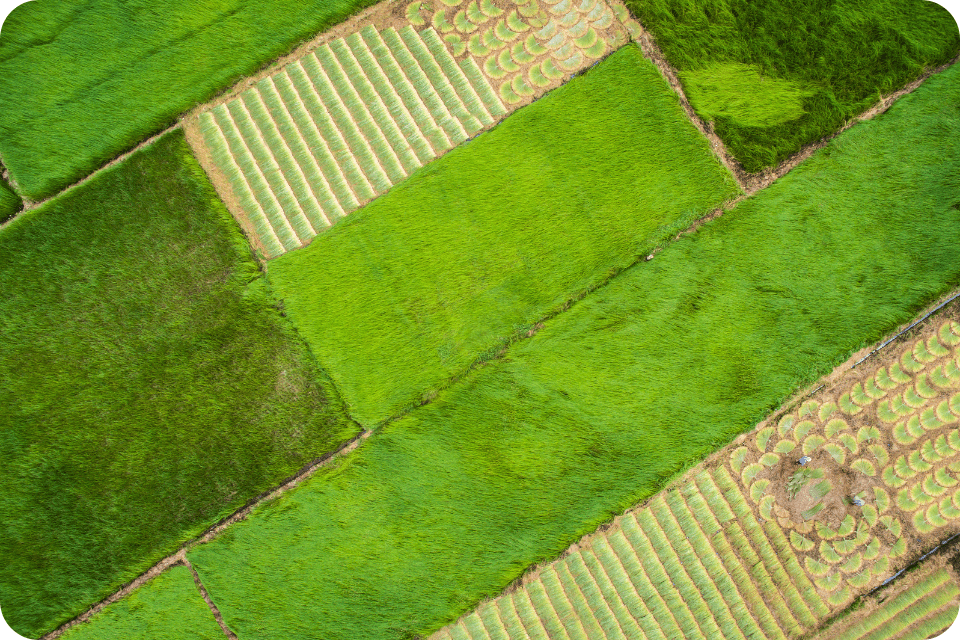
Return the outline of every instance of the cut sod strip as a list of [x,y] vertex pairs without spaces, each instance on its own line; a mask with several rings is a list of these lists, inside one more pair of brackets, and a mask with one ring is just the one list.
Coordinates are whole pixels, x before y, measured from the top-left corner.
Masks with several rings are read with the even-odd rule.
[[818,640],[922,640],[940,635],[956,621],[960,604],[960,590],[955,576],[947,569],[937,569],[922,577],[909,576],[916,582],[898,593],[895,584],[885,591],[893,591],[896,595],[880,592],[883,599],[880,603],[868,601],[863,612],[855,611],[828,627],[814,638]]
[[129,640],[133,638],[148,638],[160,640],[223,640],[224,633],[198,590],[189,567],[177,565],[154,578],[125,598],[108,606],[85,622],[70,628],[61,637],[65,640]]
[[368,26],[346,38],[330,41],[231,100],[200,116],[201,131],[215,163],[226,176],[242,210],[236,214],[250,221],[244,226],[270,259],[307,243],[322,230],[401,181],[423,165],[465,140],[506,113],[486,79],[481,74],[464,72],[432,28],[418,33],[411,28],[384,33],[388,46],[374,27]]
[[370,427],[416,402],[523,328],[528,328],[551,311],[651,250],[657,243],[737,193],[731,177],[712,154],[707,143],[685,117],[676,98],[635,46],[629,46],[596,68],[512,116],[487,133],[441,159],[358,214],[360,223],[344,224],[315,240],[311,247],[272,262],[269,272],[274,286],[322,364],[333,374],[357,418]]
[[[583,535],[657,492],[665,482],[760,421],[789,397],[860,349],[911,318],[935,297],[960,284],[960,119],[952,106],[960,100],[960,67],[935,77],[876,119],[851,129],[770,187],[618,276],[483,367],[478,367],[427,403],[383,427],[334,468],[325,468],[276,500],[261,506],[219,538],[187,552],[227,624],[241,637],[401,638],[434,633],[509,585],[533,564],[558,555]],[[594,550],[617,593],[600,592],[606,602],[620,600],[641,627],[661,626],[665,637],[699,637],[715,628],[750,637],[792,637],[847,605],[830,582],[809,591],[799,557],[768,525],[776,523],[724,466],[695,480],[697,490],[651,502],[649,517],[635,516]],[[591,628],[615,628],[602,605],[583,622],[570,613],[595,594],[573,565],[544,568],[542,584],[528,598],[551,637],[580,638]],[[692,519],[711,543],[699,563],[683,564],[694,550],[657,532],[685,527],[695,536]],[[631,58],[618,54],[565,88],[593,97],[604,87],[587,82]],[[855,542],[859,532],[842,527],[823,540],[840,549]],[[628,96],[643,92],[624,75],[612,75]],[[739,594],[749,615],[730,621]],[[458,158],[481,146],[483,137],[445,158]],[[627,184],[632,155],[620,171],[621,184]],[[689,584],[707,578],[713,584],[702,590]],[[509,131],[510,118],[494,131]],[[636,118],[637,104],[625,103]]]
[[[843,125],[878,102],[879,97],[901,89],[929,69],[947,63],[960,52],[960,36],[955,19],[943,6],[922,0],[877,0],[866,4],[845,0],[825,5],[806,3],[795,6],[783,4],[751,4],[749,9],[737,0],[711,0],[710,10],[694,9],[695,2],[666,0],[625,0],[626,5],[655,40],[667,62],[675,67],[687,98],[697,115],[709,124],[748,173],[778,164],[803,147],[837,131]],[[624,9],[620,17],[630,19]],[[634,32],[639,41],[643,32]]]

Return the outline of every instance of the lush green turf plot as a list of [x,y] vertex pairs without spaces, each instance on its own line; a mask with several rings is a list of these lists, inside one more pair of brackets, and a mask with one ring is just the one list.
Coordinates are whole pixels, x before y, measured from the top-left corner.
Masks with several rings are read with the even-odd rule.
[[71,628],[61,637],[65,640],[126,640],[139,639],[162,640],[221,640],[224,636],[210,609],[202,598],[187,567],[175,566],[146,584],[128,597],[106,608],[86,623]]
[[369,425],[388,417],[467,368],[478,357],[607,276],[736,192],[733,181],[683,114],[674,94],[636,46],[628,46],[594,69],[519,112],[495,128],[416,173],[414,177],[315,240],[308,248],[287,254],[269,264],[267,277],[303,336],[336,381],[355,418]]
[[68,619],[153,563],[163,553],[357,432],[328,382],[320,380],[312,357],[270,300],[245,241],[177,131],[75,190],[15,220],[0,233],[0,456],[0,605],[8,622],[22,634],[37,635]]
[[878,92],[890,93],[919,76],[925,65],[933,66],[946,62],[960,51],[960,32],[950,13],[938,4],[921,0],[816,0],[809,2],[784,2],[776,0],[627,0],[626,4],[653,35],[670,62],[677,67],[691,103],[700,116],[714,121],[715,129],[746,170],[755,171],[783,160],[802,146],[834,131],[845,121],[877,101]]
[[299,42],[336,23],[375,0],[274,0],[270,2],[183,0],[163,2],[100,0],[71,2],[35,2],[22,4],[5,20],[0,48],[0,154],[24,195],[35,200],[52,195],[174,121],[176,116],[294,47]]
[[554,554],[619,511],[656,491],[671,476],[752,425],[795,390],[910,316],[939,293],[960,281],[960,67],[932,80],[876,120],[854,128],[778,182],[694,234],[672,244],[651,262],[642,262],[555,319],[534,336],[439,394],[435,401],[390,424],[337,467],[328,469],[189,555],[229,625],[243,638],[402,638],[436,629],[519,575],[529,564]]
[[22,202],[19,196],[0,178],[0,223],[11,217],[22,208]]

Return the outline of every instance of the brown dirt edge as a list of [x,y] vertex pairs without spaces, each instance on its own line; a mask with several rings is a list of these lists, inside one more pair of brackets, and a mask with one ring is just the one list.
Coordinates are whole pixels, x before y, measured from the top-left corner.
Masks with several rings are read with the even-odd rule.
[[209,608],[215,619],[229,640],[238,640],[236,635],[229,629],[223,620],[222,616],[215,604],[213,603],[198,574],[195,569],[184,554],[184,565],[190,570],[195,584],[203,599]]
[[765,188],[786,174],[840,134],[860,122],[869,120],[886,111],[901,97],[913,91],[931,76],[942,72],[960,60],[960,54],[941,66],[927,69],[916,79],[899,90],[881,98],[874,106],[844,123],[839,129],[816,141],[803,146],[800,150],[774,167],[754,173],[746,172],[736,158],[729,152],[720,138],[714,132],[712,126],[697,115],[685,94],[676,69],[668,62],[652,36],[638,20],[641,33],[640,38],[634,40],[640,47],[645,57],[656,65],[665,79],[678,96],[683,109],[692,123],[710,143],[712,150],[722,163],[732,174],[745,194],[749,196]]
[[[93,616],[107,606],[121,599],[172,566],[182,564],[188,567],[195,573],[186,556],[186,552],[196,546],[211,541],[229,526],[247,517],[258,505],[272,500],[292,489],[311,476],[319,469],[335,463],[354,450],[371,435],[372,431],[364,431],[345,443],[341,447],[306,464],[295,474],[284,480],[281,484],[258,495],[232,514],[207,528],[203,533],[182,543],[177,551],[163,558],[139,576],[124,585],[114,593],[95,604],[78,616],[64,623],[54,630],[42,636],[39,640],[53,640],[60,637],[66,630],[78,624],[86,622]],[[219,621],[223,620],[203,588],[201,592]],[[231,633],[225,627],[225,633],[232,638]]]
[[[859,350],[817,381],[796,393],[751,429],[738,435],[727,444],[692,466],[676,474],[655,493],[630,507],[621,514],[601,524],[593,531],[581,537],[557,555],[532,565],[498,593],[484,598],[459,617],[446,623],[428,637],[433,638],[437,631],[459,622],[481,607],[501,596],[512,593],[538,578],[544,568],[583,548],[590,549],[594,538],[619,528],[622,517],[645,508],[659,495],[681,487],[702,471],[711,471],[723,465],[733,445],[744,440],[798,407],[802,402],[822,389],[834,385],[862,363],[876,360],[890,352],[884,350],[892,344],[910,339],[927,327],[923,322],[942,313],[960,316],[960,302],[949,307],[950,303],[960,299],[960,287],[942,295],[918,313],[915,318],[888,333],[888,337],[876,346],[872,345]],[[890,581],[856,598],[854,604],[886,586],[897,585],[914,574],[906,570],[925,560],[927,556],[948,555],[946,550],[955,549],[960,555],[960,533],[951,533],[951,545],[943,545],[943,552],[934,544],[921,554],[914,553],[894,572]],[[822,628],[848,610],[851,605],[825,620],[817,629]]]

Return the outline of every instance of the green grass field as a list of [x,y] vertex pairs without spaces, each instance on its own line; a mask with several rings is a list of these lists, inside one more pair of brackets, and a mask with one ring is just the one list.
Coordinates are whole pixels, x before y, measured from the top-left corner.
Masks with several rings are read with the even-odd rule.
[[435,401],[390,424],[334,468],[325,468],[296,490],[258,508],[250,518],[188,554],[228,625],[242,638],[408,638],[433,631],[507,585],[533,562],[550,557],[615,514],[655,492],[665,481],[754,424],[796,390],[910,317],[937,295],[960,284],[960,86],[960,67],[936,76],[879,118],[851,129],[785,177],[698,232],[671,244],[651,262],[636,265],[497,359],[440,393]]
[[585,74],[507,119],[497,127],[418,171],[406,182],[315,239],[309,247],[286,254],[268,264],[268,280],[318,359],[336,381],[354,417],[370,426],[421,400],[473,363],[575,296],[646,253],[661,241],[738,192],[735,183],[682,112],[676,96],[636,46],[629,46]]
[[162,640],[221,640],[224,636],[211,611],[200,595],[189,569],[182,565],[173,567],[135,591],[128,597],[107,607],[92,617],[88,623],[71,628],[61,636],[65,640],[126,640],[139,639]]
[[78,188],[18,218],[0,234],[0,459],[5,462],[0,488],[0,594],[5,619],[22,634],[38,636],[79,613],[177,547],[181,542],[358,432],[344,416],[341,402],[268,294],[247,244],[177,131]]
[[0,156],[24,196],[37,200],[48,197],[83,177],[152,134],[172,124],[177,116],[304,41],[375,1],[371,0],[274,0],[270,2],[179,0],[162,3],[97,0],[83,3],[25,3],[14,10],[4,23],[0,52]]
[[654,37],[670,63],[677,68],[689,99],[700,117],[714,122],[715,130],[746,170],[752,172],[776,164],[805,145],[835,131],[844,122],[876,102],[880,93],[889,94],[919,76],[925,67],[943,64],[960,52],[960,30],[948,11],[934,2],[922,0],[819,0],[801,3],[786,3],[773,0],[627,0],[626,5]]
[[22,207],[22,202],[19,196],[13,191],[11,187],[0,178],[0,222],[7,220],[18,212]]

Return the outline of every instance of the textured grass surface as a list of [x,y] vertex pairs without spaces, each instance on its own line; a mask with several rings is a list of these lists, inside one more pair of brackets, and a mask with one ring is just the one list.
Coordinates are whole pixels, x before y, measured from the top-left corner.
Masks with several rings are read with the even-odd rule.
[[187,567],[176,566],[149,582],[126,598],[106,608],[85,623],[72,628],[61,637],[65,640],[128,640],[139,639],[162,640],[221,640],[224,636],[211,611],[202,598]]
[[319,381],[314,361],[269,299],[247,245],[178,132],[71,192],[15,220],[0,233],[0,459],[5,467],[0,482],[0,605],[7,622],[24,635],[39,635],[76,614],[149,566],[179,543],[356,433],[327,382]]
[[22,202],[19,196],[0,178],[0,223],[16,214],[22,207]]
[[212,96],[242,76],[250,74],[304,40],[374,2],[370,0],[274,0],[270,2],[178,0],[162,3],[95,0],[88,2],[39,2],[22,4],[5,20],[0,48],[0,155],[24,194],[34,200],[49,196],[88,174],[149,135],[171,124],[177,115]]
[[635,46],[628,46],[586,74],[505,120],[502,124],[416,173],[411,179],[314,240],[310,246],[268,263],[268,279],[320,361],[332,374],[357,420],[373,425],[414,402],[469,366],[474,360],[620,267],[736,192],[731,178],[684,116],[673,93]]
[[[920,0],[818,0],[799,3],[774,0],[626,0],[629,8],[652,34],[670,62],[678,69],[699,115],[714,122],[715,130],[748,172],[778,163],[802,146],[834,131],[847,119],[863,111],[878,99],[878,92],[891,93],[920,75],[924,66],[935,66],[951,59],[960,49],[960,32],[951,14],[937,3]],[[766,86],[748,90],[738,82],[730,82],[733,68],[737,74],[762,75],[774,86],[793,83],[792,96]],[[725,83],[714,91],[705,91],[705,86],[722,79]],[[797,113],[797,91],[806,94],[798,99],[803,113]]]
[[[960,67],[935,78],[875,120],[851,129],[803,165],[694,235],[676,241],[653,260],[630,269],[494,361],[438,395],[435,401],[386,426],[353,454],[189,554],[229,626],[244,638],[405,638],[437,629],[488,595],[494,595],[532,563],[554,555],[605,520],[656,491],[669,478],[757,422],[788,395],[912,315],[935,296],[960,281]],[[318,603],[309,609],[291,603]]]

